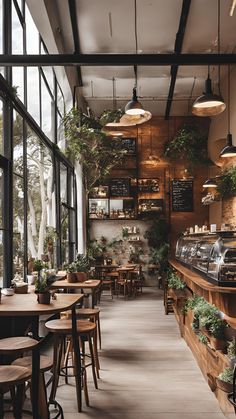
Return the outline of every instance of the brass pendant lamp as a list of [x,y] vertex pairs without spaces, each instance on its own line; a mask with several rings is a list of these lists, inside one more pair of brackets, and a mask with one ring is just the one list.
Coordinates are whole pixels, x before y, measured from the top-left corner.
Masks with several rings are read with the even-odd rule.
[[[218,67],[218,80],[219,94],[214,94],[212,90],[209,68],[208,69],[208,75],[207,79],[205,83],[205,92],[199,97],[194,101],[192,109],[192,113],[197,116],[205,117],[218,115],[224,111],[226,107],[224,100],[220,92],[220,64]],[[218,50],[218,54],[220,54],[220,0],[218,0],[218,33],[217,40]]]
[[236,155],[236,148],[233,144],[232,139],[232,135],[230,132],[230,64],[228,67],[228,132],[226,142],[226,146],[222,149],[220,153],[220,157],[224,158],[231,157],[235,157]]

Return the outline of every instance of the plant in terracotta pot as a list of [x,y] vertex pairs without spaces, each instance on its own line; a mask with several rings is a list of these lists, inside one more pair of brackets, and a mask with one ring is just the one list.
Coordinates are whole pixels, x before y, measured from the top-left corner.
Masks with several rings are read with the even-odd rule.
[[233,379],[234,371],[232,368],[228,367],[227,367],[216,377],[217,387],[219,388],[223,391],[228,393],[232,392],[233,388]]
[[89,270],[90,266],[90,262],[88,257],[81,254],[78,254],[76,259],[74,263],[75,267],[75,273],[78,282],[84,282],[87,278],[87,274]]
[[44,269],[39,277],[38,275],[38,277],[35,283],[35,292],[37,295],[37,301],[41,304],[49,304],[50,302],[50,296],[49,285],[47,279],[47,273]]
[[68,282],[70,283],[77,282],[77,279],[75,273],[76,269],[75,264],[73,261],[71,264],[66,265],[67,279]]

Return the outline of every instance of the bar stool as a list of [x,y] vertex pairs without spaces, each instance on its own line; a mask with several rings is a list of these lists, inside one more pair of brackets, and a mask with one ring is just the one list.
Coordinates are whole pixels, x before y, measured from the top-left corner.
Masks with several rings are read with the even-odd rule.
[[13,412],[14,418],[19,419],[22,417],[23,401],[24,390],[25,382],[31,378],[31,372],[28,368],[9,365],[0,365],[0,418],[2,419],[4,415],[4,410],[3,399],[4,393],[11,391],[11,394],[13,394],[13,391],[16,387],[16,393],[12,401],[13,407]]
[[[47,404],[47,395],[45,379],[44,373],[51,370],[53,365],[53,363],[51,357],[43,355],[40,355],[40,364],[39,387],[39,394],[40,404],[39,408],[41,416],[45,418],[49,418],[49,414]],[[11,365],[27,368],[30,372],[32,375],[32,358],[29,356],[24,356],[13,361]],[[57,405],[60,413],[63,418],[61,406],[58,404]]]
[[[55,399],[60,375],[65,376],[67,384],[68,363],[67,365],[69,351],[72,350],[72,342],[71,338],[72,328],[72,324],[71,320],[65,319],[59,319],[55,320],[52,320],[45,323],[45,327],[54,334],[53,364],[53,371],[52,369],[53,377],[51,391],[48,401],[53,402]],[[79,337],[81,342],[85,336],[89,342],[92,370],[95,387],[97,388],[97,379],[95,369],[95,364],[92,341],[96,324],[89,321],[81,320],[77,320],[78,337]],[[86,404],[89,405],[88,393],[87,391],[86,368],[88,365],[84,365],[84,348],[82,343],[81,345],[82,349],[83,363],[81,370],[78,374],[73,365],[71,366],[74,370],[73,378],[75,377],[77,395],[79,394],[83,384]],[[65,340],[69,335],[69,339],[66,352],[65,349]],[[82,405],[82,401],[80,397],[78,408],[81,412]],[[63,356],[65,360],[65,368],[61,367]]]
[[[23,397],[24,383],[31,377],[33,385],[32,386],[32,404],[33,416],[35,419],[39,417],[38,408],[39,377],[39,342],[36,340],[26,336],[23,337],[15,337],[5,338],[0,340],[0,355],[16,356],[22,354],[27,351],[32,351],[32,364],[33,366],[32,371],[22,366],[6,365],[8,366],[1,366],[1,371],[3,374],[0,379],[0,390],[1,396],[0,417],[3,418],[3,394],[6,388],[16,385],[17,387],[16,402],[17,408],[21,412],[14,417],[20,418],[19,414],[23,411],[19,404]],[[9,367],[9,382],[4,374]],[[18,376],[17,370],[19,372]]]

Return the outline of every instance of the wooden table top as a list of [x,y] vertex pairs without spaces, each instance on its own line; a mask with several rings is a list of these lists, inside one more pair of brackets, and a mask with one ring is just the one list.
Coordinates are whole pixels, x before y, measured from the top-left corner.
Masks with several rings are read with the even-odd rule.
[[7,296],[1,295],[0,316],[37,316],[41,315],[48,314],[58,313],[65,310],[69,310],[83,298],[83,294],[56,294],[57,300],[51,300],[51,304],[39,304],[37,301],[37,295],[34,293],[30,293],[26,294],[15,294],[11,296]]
[[135,266],[131,267],[121,267],[117,269],[118,272],[122,271],[120,272],[125,271],[133,271],[135,268]]
[[60,288],[69,289],[92,289],[96,288],[100,285],[101,281],[96,279],[92,279],[84,282],[75,282],[71,283],[69,282],[65,279],[66,280],[60,280],[56,281],[51,285],[50,289],[56,289]]

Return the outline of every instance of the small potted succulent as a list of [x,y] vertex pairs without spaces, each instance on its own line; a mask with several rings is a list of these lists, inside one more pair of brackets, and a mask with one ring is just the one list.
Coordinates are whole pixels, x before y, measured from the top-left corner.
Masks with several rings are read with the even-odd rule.
[[47,273],[44,269],[43,271],[41,270],[42,271],[40,277],[39,275],[35,283],[35,292],[37,295],[37,299],[38,303],[43,304],[49,304],[51,295],[49,289],[49,285],[47,279]]

